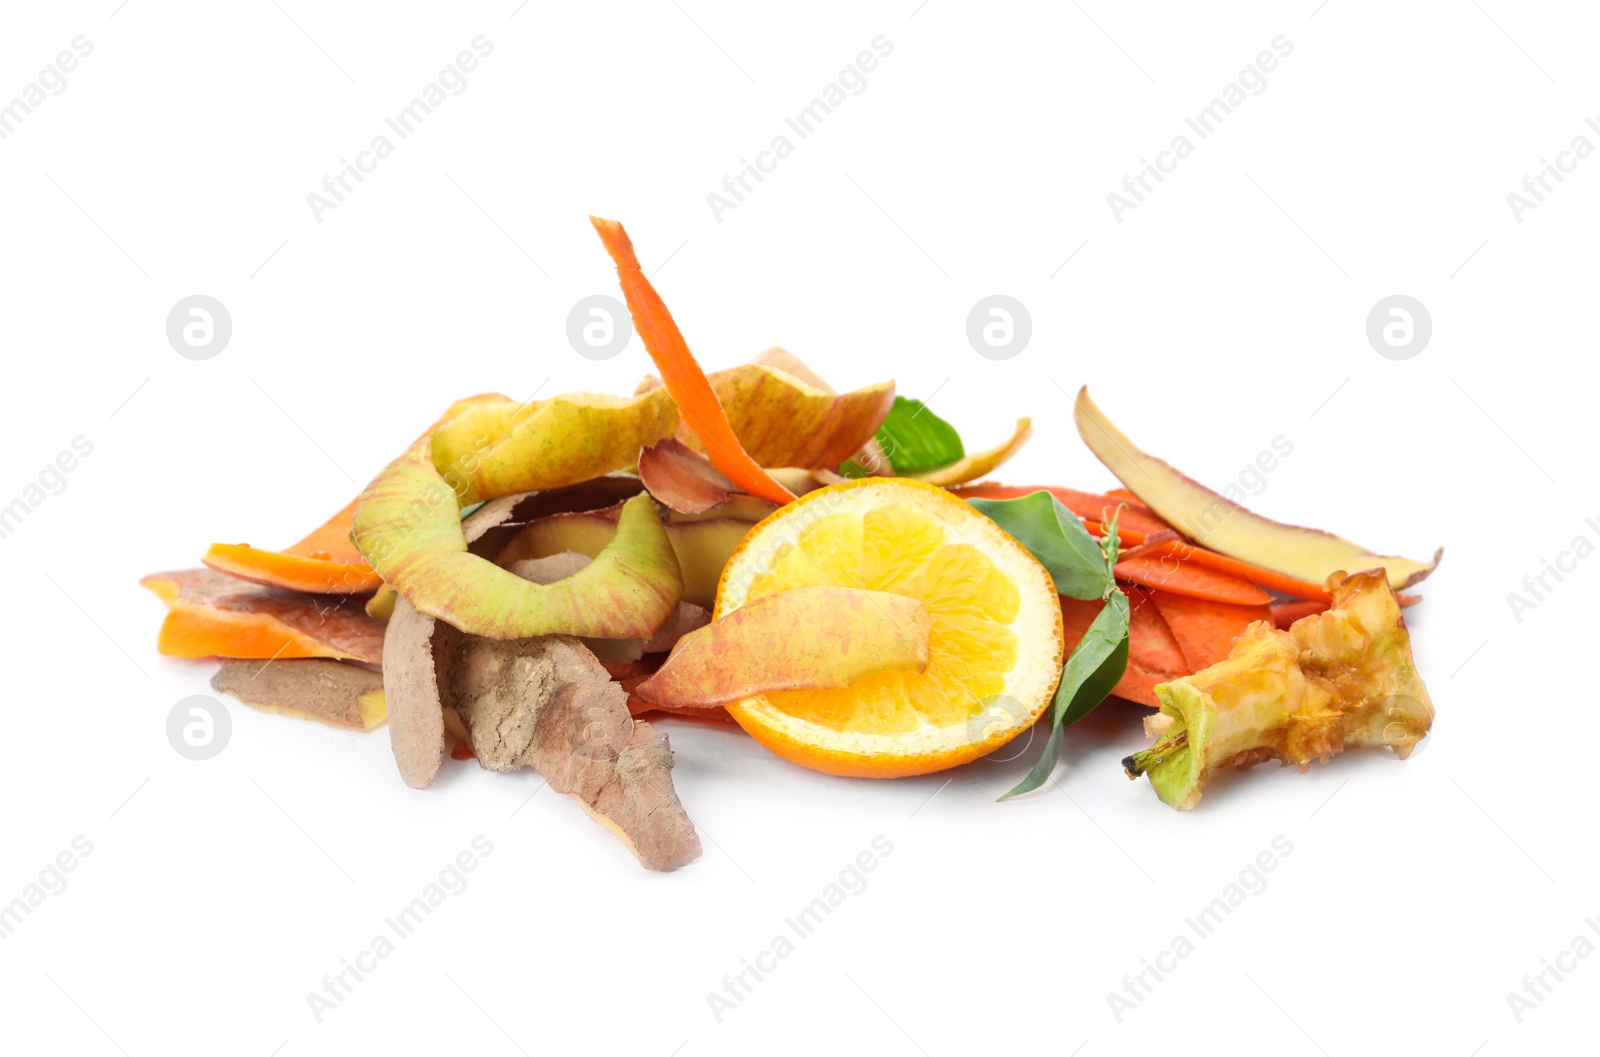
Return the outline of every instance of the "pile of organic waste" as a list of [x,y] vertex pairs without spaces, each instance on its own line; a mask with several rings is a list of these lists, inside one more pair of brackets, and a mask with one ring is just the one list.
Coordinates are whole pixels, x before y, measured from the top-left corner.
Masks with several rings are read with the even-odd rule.
[[1066,728],[1111,696],[1159,710],[1145,721],[1152,743],[1123,762],[1174,808],[1192,808],[1213,772],[1275,759],[1301,767],[1356,746],[1387,748],[1404,758],[1430,727],[1434,710],[1414,666],[1402,609],[1439,562],[1380,556],[1340,537],[1262,518],[1144,453],[1081,391],[1074,412],[1080,437],[1124,487],[1104,493],[983,482],[1030,439],[1028,419],[1000,446],[969,454],[958,432],[919,401],[896,397],[892,381],[840,393],[782,348],[709,376],[699,366],[617,222],[592,221],[617,269],[636,330],[658,370],[627,397],[580,392],[520,403],[493,393],[458,400],[325,525],[280,551],[242,544],[211,545],[200,568],[152,575],[141,581],[168,605],[158,644],[166,656],[221,659],[212,686],[258,708],[366,732],[386,723],[402,779],[427,789],[449,758],[504,772],[530,766],[624,841],[647,868],[667,871],[697,858],[702,845],[672,785],[673,753],[660,720],[733,723],[781,758],[831,774],[887,778],[946,770],[992,752],[1048,715],[1049,735],[1036,767],[1007,797],[1039,787],[1057,762]]

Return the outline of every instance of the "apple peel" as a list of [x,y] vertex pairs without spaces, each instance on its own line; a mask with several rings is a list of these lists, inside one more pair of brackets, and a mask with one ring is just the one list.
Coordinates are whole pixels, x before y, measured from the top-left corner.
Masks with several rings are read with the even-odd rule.
[[[625,663],[639,660],[645,653],[664,653],[670,651],[681,637],[709,623],[711,614],[702,607],[680,601],[670,617],[647,639],[607,639],[585,638],[582,643],[602,662]],[[589,566],[593,560],[587,555],[573,551],[565,551],[548,557],[516,560],[505,566],[515,574],[534,583],[549,584],[574,574]]]
[[[762,364],[747,364],[709,374],[709,384],[719,399],[734,433],[750,456],[763,467],[796,467],[806,469],[834,469],[870,443],[893,405],[896,385],[891,380],[839,394],[828,388],[816,386],[780,368]],[[680,430],[679,439],[704,452],[706,446],[691,432]]]
[[1442,557],[1442,547],[1429,562],[1377,555],[1357,544],[1322,530],[1283,524],[1254,513],[1184,475],[1169,464],[1142,451],[1092,402],[1085,386],[1078,394],[1074,407],[1075,423],[1084,442],[1108,469],[1157,514],[1198,543],[1216,552],[1315,584],[1324,583],[1333,573],[1348,569],[1384,568],[1390,586],[1399,591],[1420,581],[1433,572]]
[[[738,493],[726,503],[697,515],[674,516],[669,510],[665,530],[674,553],[683,582],[681,601],[709,609],[713,606],[718,582],[729,557],[759,520],[775,508],[770,502]],[[595,557],[616,535],[618,508],[565,512],[536,518],[520,526],[499,552],[497,561],[504,566],[526,558],[543,558],[569,550]],[[486,512],[487,507],[473,515],[468,522]]]
[[774,690],[824,689],[845,686],[874,673],[895,670],[921,672],[927,669],[931,615],[919,600],[892,593],[831,586],[810,586],[790,589],[756,600],[682,638],[659,671],[638,685],[635,692],[646,701],[669,707],[702,708],[725,704]]
[[641,449],[673,435],[678,422],[678,410],[667,392],[658,390],[631,397],[577,392],[535,402],[500,401],[473,406],[430,435],[428,446],[430,458],[445,483],[456,492],[460,507],[516,493],[575,485],[634,465]]
[[[355,508],[354,539],[373,567],[394,590],[421,613],[443,620],[464,632],[494,638],[518,638],[557,633],[609,638],[647,638],[671,615],[682,593],[683,583],[674,552],[648,495],[637,495],[623,504],[616,533],[587,569],[551,585],[536,585],[470,552],[453,490],[438,470],[425,439],[387,467],[368,486]],[[509,517],[512,507],[496,513]]]
[[[740,444],[761,467],[791,467],[799,469],[832,470],[847,459],[868,453],[866,465],[888,468],[887,459],[878,447],[874,436],[894,403],[895,382],[879,383],[841,394],[821,381],[809,368],[788,369],[799,362],[784,352],[787,361],[769,357],[765,352],[755,362],[707,374],[706,378]],[[676,438],[699,453],[709,451],[686,417],[677,427]],[[647,375],[636,388],[636,395],[658,390],[663,384],[656,375]]]
[[638,469],[640,479],[653,497],[673,510],[691,514],[699,513],[725,502],[736,489],[735,485],[704,456],[676,439],[668,438],[644,449],[639,456]]

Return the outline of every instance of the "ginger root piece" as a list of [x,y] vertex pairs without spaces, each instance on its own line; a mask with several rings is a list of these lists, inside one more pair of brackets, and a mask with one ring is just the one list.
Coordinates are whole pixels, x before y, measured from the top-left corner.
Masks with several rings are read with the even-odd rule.
[[328,658],[377,663],[381,660],[385,625],[363,613],[359,600],[346,596],[317,595],[255,585],[205,568],[152,574],[139,582],[165,602],[169,610],[158,635],[158,650],[165,656],[192,658],[215,656],[242,659]]
[[725,704],[775,690],[822,689],[845,686],[869,675],[889,670],[925,671],[929,660],[928,638],[933,618],[919,599],[892,593],[831,586],[808,586],[789,589],[759,599],[681,638],[661,669],[634,689],[644,700],[667,706],[702,708]]
[[382,703],[367,696],[375,692],[382,696],[382,674],[360,666],[328,659],[306,659],[263,661],[224,659],[210,683],[213,689],[228,694],[260,711],[319,721],[343,729],[369,731],[382,724],[386,718]]
[[517,640],[494,640],[462,635],[447,627],[435,642],[441,656],[441,690],[462,721],[479,762],[486,769],[505,772],[532,765],[556,791],[573,795],[591,815],[621,837],[647,869],[666,871],[688,863],[701,855],[701,843],[677,796],[671,780],[672,757],[665,735],[644,723],[635,723],[627,707],[627,694],[578,639],[561,635]]
[[1249,626],[1226,659],[1193,675],[1156,686],[1161,714],[1147,722],[1147,731],[1159,734],[1151,747],[1122,761],[1131,779],[1147,773],[1161,801],[1183,811],[1195,806],[1210,775],[1222,767],[1245,768],[1275,758],[1307,770],[1312,759],[1325,760],[1346,748],[1390,746],[1402,760],[1428,731],[1435,711],[1414,665],[1409,637],[1386,571],[1381,568],[1346,576],[1338,572],[1327,580],[1334,608],[1296,621],[1286,632],[1263,620]]

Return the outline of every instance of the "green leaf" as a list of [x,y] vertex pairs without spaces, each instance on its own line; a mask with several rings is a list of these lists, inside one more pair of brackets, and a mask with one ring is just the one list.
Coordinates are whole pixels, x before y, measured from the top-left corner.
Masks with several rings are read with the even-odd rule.
[[950,464],[964,457],[965,453],[961,438],[955,429],[928,409],[921,401],[897,396],[888,415],[875,435],[896,473],[909,473],[930,470]]
[[1049,776],[1058,761],[1065,728],[1093,711],[1110,693],[1125,672],[1128,658],[1129,601],[1122,591],[1115,589],[1067,660],[1052,706],[1052,731],[1039,760],[1023,781],[1002,797],[1002,801],[1038,788]]
[[1080,600],[1103,599],[1114,590],[1114,578],[1108,570],[1106,554],[1077,518],[1047,491],[1042,490],[1021,498],[1009,500],[970,499],[970,503],[1026,547],[1051,575],[1059,593]]

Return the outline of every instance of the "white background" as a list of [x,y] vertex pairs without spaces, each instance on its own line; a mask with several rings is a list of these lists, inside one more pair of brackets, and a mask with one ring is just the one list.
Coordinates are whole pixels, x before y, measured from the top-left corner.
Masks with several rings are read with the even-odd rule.
[[[9,715],[0,901],[13,899],[79,834],[94,850],[0,947],[1,1038],[7,1052],[300,1054],[460,1049],[476,1053],[1077,1053],[1580,1053],[1600,974],[1591,957],[1518,1023],[1505,1000],[1600,915],[1589,809],[1593,560],[1516,620],[1505,598],[1600,516],[1589,463],[1598,161],[1586,161],[1519,223],[1505,198],[1600,113],[1593,12],[1578,5],[1455,2],[1187,5],[904,3],[752,5],[690,0],[605,5],[212,3],[101,2],[15,7],[0,34],[0,100],[20,90],[80,33],[94,52],[0,144],[5,357],[0,505],[11,501],[80,434],[94,450],[0,547]],[[1439,720],[1410,763],[1351,753],[1307,774],[1266,768],[1215,786],[1193,814],[1177,815],[1119,772],[1144,710],[1116,703],[1074,731],[1052,789],[998,806],[1032,756],[892,784],[831,778],[784,764],[735,731],[669,722],[679,792],[707,842],[702,861],[656,876],[530,772],[508,777],[457,764],[426,794],[401,785],[383,732],[353,736],[229,705],[233,740],[210,762],[182,759],[164,736],[171,705],[206,688],[212,665],[156,656],[160,603],[136,585],[142,573],[193,565],[211,540],[287,544],[336,509],[452,398],[477,392],[629,391],[649,365],[638,341],[604,364],[577,357],[564,339],[568,308],[615,285],[586,213],[622,218],[702,362],[723,368],[781,342],[842,388],[892,377],[986,448],[1028,413],[1039,433],[1005,480],[1111,487],[1070,427],[1068,394],[1081,383],[1145,446],[1220,488],[1281,434],[1295,446],[1253,506],[1400,554],[1448,553],[1409,620]],[[455,895],[320,1024],[305,1001],[479,833],[495,848]],[[1281,34],[1294,52],[1140,207],[1115,220],[1105,198]],[[481,33],[494,53],[338,207],[315,221],[305,199]],[[879,834],[894,850],[834,914],[719,1024],[706,1000]],[[880,34],[894,51],[741,205],[716,220],[705,199]],[[1106,1001],[1281,834],[1294,848],[1253,895],[1119,1023]],[[1006,363],[979,358],[964,336],[968,309],[998,291],[1030,306],[1033,341]],[[194,292],[225,302],[235,333],[216,359],[181,359],[164,336],[168,309]],[[1382,359],[1364,337],[1368,309],[1394,292],[1426,303],[1435,333],[1416,359]]]

